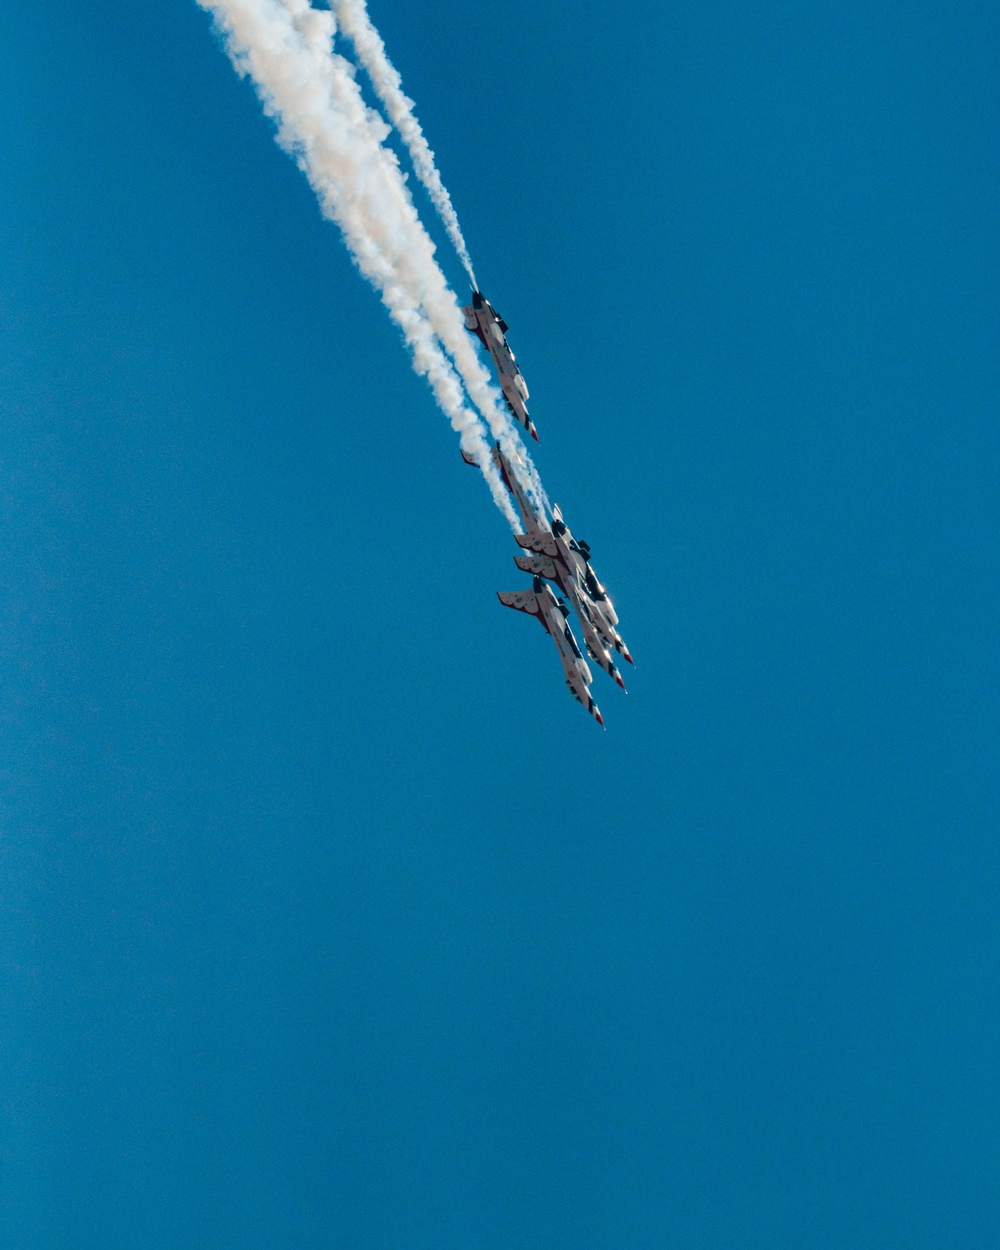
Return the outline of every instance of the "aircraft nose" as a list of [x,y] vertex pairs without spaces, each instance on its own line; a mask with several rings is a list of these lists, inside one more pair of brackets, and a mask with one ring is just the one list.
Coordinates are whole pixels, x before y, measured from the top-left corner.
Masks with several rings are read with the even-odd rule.
[[595,706],[593,713],[595,718],[602,727],[605,728],[603,718],[599,710]]
[[624,682],[619,672],[616,669],[613,674],[615,680],[620,687],[625,690]]

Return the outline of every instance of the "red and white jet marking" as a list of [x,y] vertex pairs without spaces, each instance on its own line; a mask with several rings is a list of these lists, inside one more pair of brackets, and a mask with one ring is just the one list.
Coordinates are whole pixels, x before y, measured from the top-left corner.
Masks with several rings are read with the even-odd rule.
[[565,577],[553,558],[545,555],[521,555],[514,557],[514,562],[522,571],[557,583],[572,605],[583,629],[585,645],[588,654],[621,688],[626,689],[620,672],[614,662],[612,652],[595,623],[596,610],[589,597],[581,593],[575,578]]
[[[526,532],[514,538],[529,555],[513,557],[523,571],[556,583],[579,617],[588,653],[624,690],[624,683],[611,654],[615,649],[632,664],[632,658],[617,628],[619,619],[609,596],[590,565],[590,549],[587,543],[575,540],[565,523],[558,507],[554,507],[552,527],[540,515],[522,487],[506,454],[496,445],[492,448],[491,456],[516,503]],[[463,452],[465,461],[475,467],[475,458]]]
[[[538,527],[514,538],[520,546],[541,559],[539,566],[530,568],[519,562],[520,567],[557,583],[577,609],[586,630],[585,618],[589,617],[590,622],[604,644],[604,649],[613,648],[632,664],[632,657],[618,629],[619,619],[607,591],[597,578],[590,564],[590,548],[587,543],[576,540],[566,524],[558,507],[554,505],[551,531]],[[591,647],[591,653],[621,685],[620,677],[603,663],[599,647]]]
[[540,578],[535,577],[532,591],[498,592],[498,597],[503,605],[536,617],[553,639],[563,665],[567,686],[571,693],[603,727],[603,718],[590,693],[592,676],[566,619],[570,609],[555,596],[550,586]]

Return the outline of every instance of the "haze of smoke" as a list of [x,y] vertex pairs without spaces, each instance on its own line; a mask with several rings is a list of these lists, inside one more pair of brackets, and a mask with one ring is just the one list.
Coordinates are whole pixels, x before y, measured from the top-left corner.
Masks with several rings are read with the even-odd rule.
[[471,261],[451,198],[440,177],[434,157],[414,112],[414,102],[403,93],[400,75],[388,58],[383,40],[371,21],[365,0],[331,0],[340,28],[353,42],[360,62],[367,74],[375,91],[407,147],[416,173],[440,216],[462,263],[469,275],[474,289],[478,289]]
[[335,20],[329,11],[313,9],[307,0],[197,0],[214,18],[236,70],[253,81],[266,113],[277,122],[279,144],[295,158],[317,195],[324,214],[339,225],[353,260],[378,293],[409,347],[415,371],[428,379],[437,401],[461,437],[462,447],[476,458],[498,506],[516,530],[521,526],[492,460],[480,420],[465,406],[461,383],[441,344],[450,352],[472,398],[489,423],[494,437],[510,438],[509,423],[499,411],[488,377],[467,343],[462,315],[433,257],[434,246],[419,221],[394,154],[383,145],[390,128],[364,104],[350,64],[331,51]]

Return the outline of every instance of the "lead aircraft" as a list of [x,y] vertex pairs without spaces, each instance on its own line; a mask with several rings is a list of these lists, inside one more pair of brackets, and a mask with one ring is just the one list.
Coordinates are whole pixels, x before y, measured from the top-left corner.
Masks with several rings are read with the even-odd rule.
[[590,692],[592,676],[566,619],[570,608],[562,601],[557,599],[550,586],[539,577],[534,577],[532,591],[498,592],[498,598],[503,605],[536,617],[554,641],[564,669],[567,686],[571,693],[603,727],[603,718]]
[[473,290],[471,305],[462,308],[466,328],[478,337],[489,353],[497,370],[499,383],[509,410],[518,422],[538,441],[537,431],[528,414],[526,403],[530,393],[506,339],[508,327],[479,290]]

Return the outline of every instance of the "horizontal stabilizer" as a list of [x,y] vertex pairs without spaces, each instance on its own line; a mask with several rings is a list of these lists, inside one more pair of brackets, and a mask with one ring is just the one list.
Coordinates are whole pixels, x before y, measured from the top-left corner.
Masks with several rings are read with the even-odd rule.
[[498,592],[498,598],[504,606],[532,615],[540,617],[541,613],[537,597],[532,591],[520,591],[518,592]]
[[475,457],[465,450],[461,450],[462,457],[466,464],[475,467],[479,467],[479,463]]
[[551,581],[557,580],[556,567],[553,560],[545,556],[532,555],[534,556],[514,556],[514,563],[523,571]]
[[474,331],[478,328],[478,321],[475,314],[475,310],[470,306],[466,306],[461,309],[464,316],[466,329]]
[[537,530],[530,534],[514,534],[515,540],[522,548],[543,555],[553,557],[557,555],[558,549],[552,534],[545,531]]

